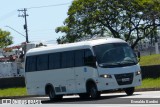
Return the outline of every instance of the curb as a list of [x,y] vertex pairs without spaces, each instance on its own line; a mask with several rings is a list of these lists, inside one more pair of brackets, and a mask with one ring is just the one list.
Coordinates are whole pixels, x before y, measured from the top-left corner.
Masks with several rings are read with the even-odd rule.
[[[26,95],[24,96],[12,96],[0,97],[0,101],[2,99],[16,99],[23,98],[36,97],[45,97],[47,95],[40,95],[42,96],[38,95]],[[135,92],[150,91],[160,91],[160,88],[143,88],[139,89],[135,89]],[[114,91],[117,92],[119,91]],[[121,90],[120,92],[122,92]]]
[[0,101],[2,99],[17,99],[24,98],[37,97],[44,97],[45,95],[42,96],[38,95],[27,95],[23,96],[12,96],[0,97]]

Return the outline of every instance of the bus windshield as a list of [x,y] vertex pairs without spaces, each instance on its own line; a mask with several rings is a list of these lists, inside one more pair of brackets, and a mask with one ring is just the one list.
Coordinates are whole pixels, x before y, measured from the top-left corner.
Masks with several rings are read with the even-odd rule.
[[94,50],[97,60],[98,63],[100,67],[116,67],[129,66],[134,65],[138,63],[136,56],[130,46],[126,43],[108,43],[110,44],[105,44],[94,46]]

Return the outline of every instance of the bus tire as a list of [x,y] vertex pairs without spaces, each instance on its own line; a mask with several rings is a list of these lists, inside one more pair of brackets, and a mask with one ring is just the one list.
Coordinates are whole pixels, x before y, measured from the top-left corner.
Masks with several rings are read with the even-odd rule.
[[55,100],[56,97],[54,89],[51,87],[49,87],[48,92],[49,97],[51,101]]
[[131,88],[126,88],[124,89],[125,93],[129,96],[133,95],[135,88],[133,87],[129,87]]
[[81,99],[88,99],[90,95],[87,93],[80,93],[79,95]]
[[56,100],[62,100],[63,99],[63,95],[56,95],[55,101]]
[[95,84],[90,84],[88,87],[88,94],[89,94],[91,99],[96,99],[100,97],[100,91],[99,93]]

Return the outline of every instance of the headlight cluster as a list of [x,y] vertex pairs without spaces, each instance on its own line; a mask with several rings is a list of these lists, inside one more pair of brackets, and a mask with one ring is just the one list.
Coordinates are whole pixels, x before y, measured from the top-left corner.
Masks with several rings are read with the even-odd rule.
[[100,77],[105,78],[112,78],[112,76],[108,74],[102,74],[104,75],[100,75]]
[[140,75],[141,73],[141,71],[137,71],[136,73],[135,71],[135,75]]

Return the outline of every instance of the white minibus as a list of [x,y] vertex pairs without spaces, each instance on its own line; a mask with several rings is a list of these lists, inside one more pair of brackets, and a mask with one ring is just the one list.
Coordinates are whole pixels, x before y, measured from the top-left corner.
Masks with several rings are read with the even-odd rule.
[[100,97],[100,94],[103,92],[115,90],[124,90],[127,95],[132,95],[136,86],[140,86],[142,81],[141,74],[141,70],[136,55],[128,44],[128,43],[120,39],[112,38],[105,39],[101,39],[85,41],[74,43],[63,44],[59,45],[39,48],[35,48],[30,50],[26,53],[25,62],[25,77],[26,87],[29,95],[48,95],[51,100],[57,100],[61,99],[65,95],[73,95],[78,94],[82,98],[89,98],[89,97],[94,99]]

